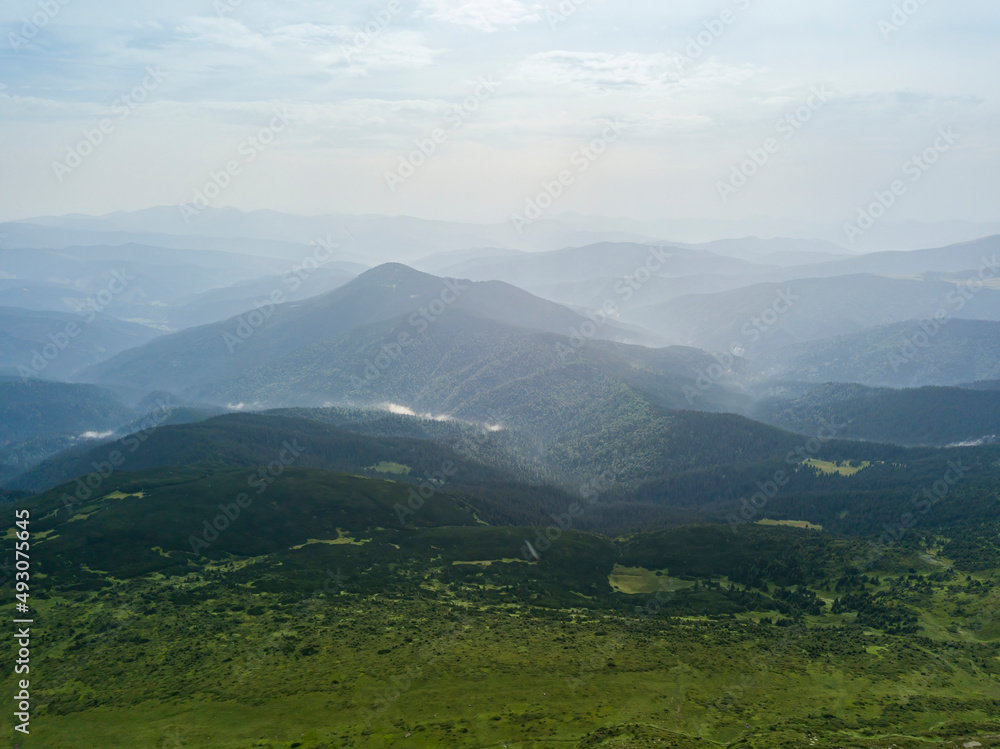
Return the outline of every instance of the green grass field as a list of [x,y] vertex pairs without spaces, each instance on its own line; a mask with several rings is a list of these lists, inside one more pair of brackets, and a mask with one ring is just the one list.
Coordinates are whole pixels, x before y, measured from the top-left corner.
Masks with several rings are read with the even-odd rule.
[[682,528],[618,540],[567,532],[534,564],[519,558],[519,547],[531,529],[486,527],[442,496],[405,527],[390,527],[394,503],[408,496],[401,485],[300,469],[274,486],[202,556],[187,547],[190,530],[239,484],[239,472],[131,476],[70,515],[55,494],[31,501],[36,524],[32,659],[33,724],[20,746],[50,749],[293,749],[412,747],[615,747],[880,748],[1000,746],[1000,599],[997,570],[961,571],[936,548],[892,548],[864,572],[847,567],[865,544],[814,530],[750,525],[736,533],[717,527]]
[[825,475],[839,475],[848,477],[852,476],[873,465],[868,461],[863,461],[856,465],[852,463],[845,462],[839,463],[814,459],[806,459],[803,464],[817,469]]
[[[578,610],[540,610],[514,605],[457,605],[444,597],[407,601],[341,595],[286,603],[283,596],[232,592],[191,605],[170,603],[186,585],[165,581],[125,587],[98,607],[68,600],[46,600],[35,679],[43,699],[29,747],[194,747],[216,749],[417,746],[423,747],[694,746],[801,747],[959,746],[962,739],[995,746],[986,736],[1000,732],[1000,663],[995,646],[982,644],[975,633],[965,630],[951,640],[887,636],[850,625],[773,627],[735,619],[633,617]],[[106,626],[103,635],[86,635],[88,619]]]

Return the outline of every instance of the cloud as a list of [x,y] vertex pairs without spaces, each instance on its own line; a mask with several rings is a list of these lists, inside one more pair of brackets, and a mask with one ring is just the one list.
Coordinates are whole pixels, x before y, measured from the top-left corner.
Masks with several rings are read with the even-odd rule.
[[[876,184],[939,126],[953,125],[968,140],[935,180],[899,209],[913,215],[960,215],[986,220],[997,212],[989,200],[1000,160],[1000,105],[992,94],[999,55],[995,41],[1000,8],[977,2],[955,7],[929,4],[886,44],[876,26],[888,11],[861,0],[774,1],[743,14],[693,62],[682,57],[694,38],[719,19],[720,8],[688,3],[537,0],[415,0],[376,30],[374,19],[389,1],[332,3],[310,0],[243,4],[220,18],[210,0],[181,0],[175,4],[128,2],[71,4],[24,49],[8,51],[0,86],[0,110],[8,167],[0,175],[0,213],[12,217],[61,212],[103,212],[175,201],[270,119],[272,108],[289,107],[295,125],[225,200],[242,208],[272,207],[299,212],[417,213],[426,217],[501,217],[529,183],[617,119],[627,125],[628,137],[613,157],[569,198],[573,209],[661,216],[665,204],[678,214],[732,218],[732,211],[840,217],[853,206],[859,185]],[[802,105],[812,87],[823,83],[837,94],[816,118],[742,201],[721,205],[713,186],[730,162],[774,132],[774,123]],[[470,94],[480,74],[498,78],[501,94],[469,118],[421,177],[425,186],[396,194],[384,190],[383,170],[436,128],[448,126],[443,115]],[[79,178],[53,191],[51,161],[111,112],[111,104],[143,81],[148,66],[159,66],[168,78],[117,130]],[[561,6],[580,7],[570,23],[551,29],[544,14]],[[14,32],[24,23],[15,4],[0,5],[0,16]]]
[[345,58],[349,61],[348,71],[353,74],[367,74],[371,72],[399,70],[427,67],[435,62],[441,52],[424,45],[420,33],[408,30],[386,31],[372,43],[362,48],[348,48]]
[[453,417],[446,415],[436,415],[429,413],[425,413],[419,414],[410,408],[394,403],[387,403],[382,406],[392,414],[409,416],[429,420],[440,422],[448,422],[453,421]]
[[491,33],[508,28],[513,28],[521,24],[538,22],[542,20],[542,16],[537,10],[529,8],[517,0],[423,0],[421,6],[430,18],[486,33]]
[[199,46],[204,45],[203,49],[232,49],[256,52],[269,51],[270,45],[265,35],[253,31],[234,19],[202,17],[192,17],[177,28],[177,39],[185,39],[189,44]]
[[752,65],[726,65],[713,60],[693,67],[683,57],[662,53],[621,53],[554,50],[529,56],[521,67],[521,76],[526,79],[560,86],[591,90],[610,90],[634,93],[646,89],[661,93],[665,89],[685,91],[717,87],[721,85],[742,84],[763,70]]
[[[422,33],[408,29],[382,29],[376,34],[368,34],[357,28],[332,24],[300,23],[253,30],[232,19],[203,18],[189,21],[182,31],[188,36],[183,46],[193,54],[195,47],[216,50],[214,74],[223,66],[240,71],[258,69],[263,74],[284,73],[288,77],[307,77],[313,74],[328,74],[341,71],[355,77],[378,71],[411,70],[433,64],[441,52],[424,45]],[[221,56],[217,50],[227,50]]]

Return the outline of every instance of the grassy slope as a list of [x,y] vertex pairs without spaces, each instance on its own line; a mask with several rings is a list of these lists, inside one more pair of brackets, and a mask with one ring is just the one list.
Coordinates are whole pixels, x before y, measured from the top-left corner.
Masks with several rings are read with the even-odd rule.
[[[699,746],[737,742],[746,747],[956,745],[954,741],[1000,733],[1000,598],[993,592],[997,570],[955,575],[947,560],[889,548],[863,580],[846,581],[842,572],[863,546],[856,541],[790,528],[679,529],[614,541],[572,532],[557,540],[536,565],[518,561],[520,545],[534,530],[483,526],[443,494],[433,498],[401,528],[392,509],[409,491],[402,484],[290,468],[201,556],[191,553],[188,535],[246,486],[247,471],[172,470],[111,477],[96,499],[68,514],[57,491],[31,500],[34,533],[35,609],[35,731],[26,747],[194,747],[214,749],[422,746],[594,747]],[[923,629],[913,634],[891,635],[864,623],[856,612],[832,613],[830,604],[848,590],[884,597],[879,605],[916,611]],[[617,564],[667,572],[659,608],[653,596],[614,593],[607,581]],[[824,605],[813,615],[795,602],[812,596]]]

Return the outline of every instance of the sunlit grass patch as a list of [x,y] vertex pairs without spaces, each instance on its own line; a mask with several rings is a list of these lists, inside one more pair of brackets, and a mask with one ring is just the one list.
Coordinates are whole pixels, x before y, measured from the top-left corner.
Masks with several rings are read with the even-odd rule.
[[830,475],[837,474],[850,477],[873,465],[869,460],[856,465],[851,462],[845,462],[837,463],[829,461],[824,461],[816,459],[807,459],[803,463],[819,470],[825,475]]
[[334,539],[309,539],[303,544],[290,547],[297,550],[313,544],[342,545],[347,545],[362,546],[370,542],[372,539],[366,539],[358,540],[338,528],[338,538]]
[[369,466],[364,470],[371,470],[378,473],[402,475],[409,475],[412,469],[408,466],[390,461],[382,461],[373,466]]
[[631,595],[674,591],[693,586],[693,584],[667,576],[664,571],[649,570],[641,567],[626,567],[616,564],[613,571],[609,576],[609,582],[612,588],[617,592]]
[[823,531],[823,526],[814,524],[807,521],[785,520],[779,520],[764,519],[757,521],[758,525],[793,527],[802,529]]
[[124,499],[130,497],[134,497],[142,499],[146,496],[146,492],[124,493],[117,490],[108,494],[103,498],[108,499]]

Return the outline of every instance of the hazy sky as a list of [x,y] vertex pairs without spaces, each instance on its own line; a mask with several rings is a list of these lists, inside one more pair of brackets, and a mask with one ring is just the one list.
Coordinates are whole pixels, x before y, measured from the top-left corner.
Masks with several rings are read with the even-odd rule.
[[[222,189],[209,188],[210,205],[309,213],[388,213],[457,220],[505,221],[548,183],[567,177],[551,210],[646,218],[737,218],[755,215],[845,222],[898,179],[906,185],[891,209],[894,218],[996,220],[999,166],[1000,5],[993,0],[947,3],[942,0],[722,0],[718,2],[623,0],[533,3],[516,0],[416,0],[324,3],[307,0],[128,0],[5,0],[0,41],[0,219],[73,212],[98,213],[189,202],[215,171]],[[433,154],[410,174],[399,162],[439,130]],[[732,191],[719,188],[747,158],[750,149],[763,164],[745,167],[756,174]],[[907,170],[906,161],[929,148],[934,163]],[[602,136],[603,154],[578,150]],[[97,145],[78,147],[86,132]],[[799,126],[777,125],[790,114]],[[943,141],[941,127],[959,137]]]

